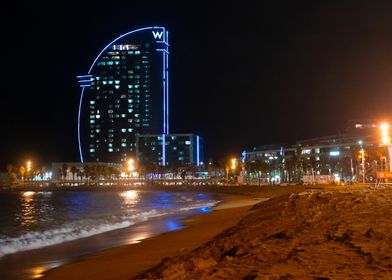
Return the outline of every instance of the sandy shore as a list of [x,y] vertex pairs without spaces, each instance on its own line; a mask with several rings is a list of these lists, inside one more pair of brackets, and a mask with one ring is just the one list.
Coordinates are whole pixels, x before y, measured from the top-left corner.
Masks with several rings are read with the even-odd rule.
[[283,187],[202,187],[195,191],[220,193],[226,202],[216,207],[213,212],[194,216],[185,221],[186,228],[143,240],[141,243],[114,248],[87,257],[77,262],[65,265],[49,271],[43,279],[370,279],[392,279],[392,262],[390,258],[392,254],[392,190],[385,188],[377,189],[361,186],[339,187],[335,186],[319,187],[288,186]]
[[204,245],[193,251],[164,260],[158,266],[136,279],[317,279],[321,280],[336,279],[392,279],[392,188],[389,186],[377,188],[330,189],[306,191],[298,194],[283,195],[255,205],[248,214],[235,226],[223,232]]
[[250,195],[244,196],[245,195],[232,194],[221,194],[224,202],[215,207],[213,212],[193,216],[184,221],[186,228],[176,231],[169,232],[150,238],[144,240],[137,244],[127,245],[107,250],[88,256],[80,261],[62,266],[49,271],[45,275],[42,279],[129,279],[137,276],[159,263],[163,258],[170,257],[190,251],[202,245],[224,230],[233,226],[239,222],[247,213],[247,212],[255,203],[260,202],[260,198],[256,198]]

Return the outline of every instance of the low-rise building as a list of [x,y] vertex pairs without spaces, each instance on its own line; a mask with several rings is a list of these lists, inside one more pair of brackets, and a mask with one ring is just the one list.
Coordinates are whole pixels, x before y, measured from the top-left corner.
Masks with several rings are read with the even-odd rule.
[[365,182],[374,181],[376,173],[376,171],[389,171],[391,168],[391,160],[392,146],[380,143],[380,134],[377,126],[370,123],[365,123],[351,122],[345,133],[334,135],[297,141],[295,145],[267,145],[252,148],[243,152],[243,161],[246,166],[245,174],[250,181],[255,181],[267,183],[296,182],[313,183],[328,182],[326,181]]
[[185,166],[190,165],[199,167],[203,162],[203,151],[204,149],[203,140],[199,135],[191,134],[148,134],[144,135],[136,134],[136,150],[138,166],[147,166],[152,164],[158,166],[167,166],[171,167],[176,166]]

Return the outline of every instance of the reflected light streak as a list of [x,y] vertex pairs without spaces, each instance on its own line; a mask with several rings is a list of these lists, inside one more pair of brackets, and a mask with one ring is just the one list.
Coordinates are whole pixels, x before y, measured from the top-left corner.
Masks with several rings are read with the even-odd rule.
[[34,195],[36,193],[33,191],[25,191],[27,192],[23,192],[23,196],[25,197],[29,197]]
[[152,235],[152,233],[146,232],[142,232],[144,233],[140,233],[136,235],[129,239],[129,244],[132,244],[139,243],[143,240],[151,237]]
[[121,192],[120,195],[124,200],[125,204],[129,205],[130,204],[134,204],[138,202],[139,198],[139,193],[137,191],[133,190],[129,190],[127,191]]
[[34,269],[33,267],[32,273],[32,277],[33,279],[37,279],[43,277],[44,275],[45,270],[44,267],[35,267]]
[[36,215],[36,211],[34,203],[34,199],[33,197],[35,193],[36,192],[28,191],[27,192],[23,192],[21,198],[21,212],[18,214],[16,214],[16,220],[17,220],[23,225],[31,225],[36,223],[37,222]]
[[184,226],[179,223],[178,222],[177,220],[173,219],[168,219],[166,222],[167,229],[170,231],[173,231],[178,230],[184,228]]

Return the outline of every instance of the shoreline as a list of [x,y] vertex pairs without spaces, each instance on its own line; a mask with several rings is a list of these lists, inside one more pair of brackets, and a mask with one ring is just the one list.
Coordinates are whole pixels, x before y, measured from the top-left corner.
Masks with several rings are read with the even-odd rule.
[[[131,274],[135,277],[153,268],[164,259],[195,249],[208,242],[227,229],[236,225],[251,212],[247,211],[255,204],[268,199],[284,195],[306,191],[317,192],[324,190],[344,191],[347,186],[293,186],[288,186],[170,186],[134,186],[110,188],[92,187],[82,189],[81,191],[113,191],[123,190],[181,192],[191,192],[208,193],[223,201],[216,205],[210,213],[179,217],[179,224],[186,227],[173,231],[161,231],[152,236],[144,236],[138,240],[138,244],[117,245],[80,255],[65,262],[58,262],[54,265],[42,269],[35,275],[40,277],[44,275],[44,279],[81,279],[85,278],[92,279],[129,279]],[[85,242],[82,238],[72,244],[67,242],[55,246],[74,248]],[[89,275],[89,271],[95,271],[97,266],[106,268],[103,272],[93,276]],[[364,186],[349,186],[350,191]],[[97,234],[93,240],[99,240],[102,234]],[[107,272],[107,267],[115,266]],[[137,271],[132,270],[132,266],[137,267]],[[117,238],[114,230],[112,237]],[[41,188],[38,191],[50,191]],[[71,191],[78,191],[81,189],[71,189]],[[32,256],[39,254],[32,252]]]
[[[223,201],[212,208],[213,212],[202,214],[198,214],[186,217],[180,222],[183,228],[173,231],[168,231],[143,239],[138,243],[118,246],[82,256],[74,261],[54,268],[44,272],[42,279],[130,279],[139,275],[157,265],[162,259],[197,248],[218,234],[238,223],[247,213],[250,208],[261,200],[245,194],[214,193]],[[208,231],[204,230],[208,227]]]

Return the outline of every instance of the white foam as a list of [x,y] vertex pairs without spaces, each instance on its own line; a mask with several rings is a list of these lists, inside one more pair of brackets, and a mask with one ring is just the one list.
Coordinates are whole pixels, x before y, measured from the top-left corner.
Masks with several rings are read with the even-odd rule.
[[181,208],[152,210],[130,215],[115,216],[111,215],[105,219],[87,220],[83,220],[67,223],[58,228],[42,231],[35,231],[26,233],[16,237],[8,237],[2,236],[0,239],[0,258],[5,255],[44,247],[82,238],[88,237],[102,233],[131,226],[139,222],[145,221],[153,217],[155,217],[187,211],[203,207],[211,207],[218,203],[218,201],[214,201],[210,202],[204,202],[194,203]]

